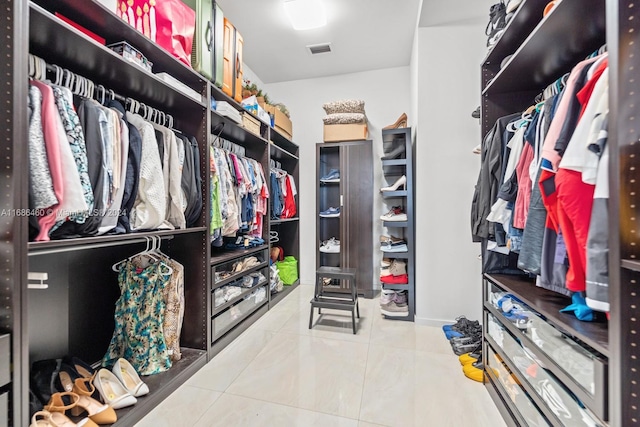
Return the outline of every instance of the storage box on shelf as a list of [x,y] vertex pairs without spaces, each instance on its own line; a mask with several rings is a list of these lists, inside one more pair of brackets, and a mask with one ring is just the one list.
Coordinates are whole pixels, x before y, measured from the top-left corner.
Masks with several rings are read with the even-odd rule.
[[[210,290],[211,308],[210,358],[218,353],[264,313],[268,309],[269,295],[269,246],[265,244],[257,247],[240,250],[212,252],[211,263],[211,285]],[[264,292],[264,299],[255,295],[260,292]],[[229,292],[230,287],[236,287],[235,292]]]
[[323,138],[324,142],[332,142],[349,141],[366,140],[368,136],[367,124],[335,124],[327,125],[325,124],[323,128]]

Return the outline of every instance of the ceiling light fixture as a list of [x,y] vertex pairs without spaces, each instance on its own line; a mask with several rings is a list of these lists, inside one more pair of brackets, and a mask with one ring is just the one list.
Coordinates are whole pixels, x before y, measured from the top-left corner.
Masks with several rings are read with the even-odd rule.
[[327,24],[326,10],[322,0],[285,0],[284,5],[285,11],[292,25],[295,30],[305,30],[317,28],[324,26]]

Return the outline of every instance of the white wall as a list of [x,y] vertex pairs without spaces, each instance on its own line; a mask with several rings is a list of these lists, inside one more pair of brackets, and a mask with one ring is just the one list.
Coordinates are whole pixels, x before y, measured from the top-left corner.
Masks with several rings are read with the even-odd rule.
[[486,53],[484,30],[486,18],[436,26],[418,29],[418,50],[417,57],[419,74],[417,88],[419,100],[418,123],[419,133],[415,147],[417,184],[416,208],[417,228],[417,262],[416,321],[425,324],[436,324],[451,320],[460,315],[481,320],[481,265],[477,258],[480,252],[479,245],[471,242],[470,225],[470,208],[480,163],[479,156],[471,153],[481,139],[479,121],[470,115],[480,103],[480,64]]
[[[378,162],[382,154],[381,128],[394,122],[404,112],[411,113],[410,80],[409,66],[320,78],[286,82],[264,85],[272,101],[284,103],[290,111],[293,124],[293,140],[300,145],[300,181],[299,185],[300,235],[301,254],[300,259],[301,283],[313,284],[315,277],[315,258],[318,247],[315,234],[316,226],[316,144],[323,141],[323,118],[325,114],[322,105],[327,102],[343,99],[361,99],[365,101],[365,109],[369,122],[369,138],[373,140],[374,181],[372,190],[374,195],[374,231],[371,243],[377,249],[379,242],[379,235],[384,233],[378,217],[387,211],[378,192],[382,181],[382,173]],[[374,249],[374,273],[381,257],[381,252]]]

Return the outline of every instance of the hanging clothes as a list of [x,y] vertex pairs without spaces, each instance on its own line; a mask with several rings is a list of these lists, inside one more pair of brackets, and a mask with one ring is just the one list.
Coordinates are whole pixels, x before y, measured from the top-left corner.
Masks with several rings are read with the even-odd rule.
[[143,257],[135,257],[124,262],[119,271],[118,280],[121,293],[120,298],[116,301],[114,317],[115,323],[114,333],[106,353],[102,361],[103,366],[111,366],[120,358],[125,358],[131,363],[140,375],[149,375],[167,371],[172,364],[163,329],[166,305],[164,297],[170,275],[168,266],[163,263],[152,263],[147,265]]

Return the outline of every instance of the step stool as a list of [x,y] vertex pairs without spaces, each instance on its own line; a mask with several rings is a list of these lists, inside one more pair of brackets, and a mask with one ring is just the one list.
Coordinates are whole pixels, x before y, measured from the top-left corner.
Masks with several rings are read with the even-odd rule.
[[[351,311],[352,317],[353,334],[356,334],[356,322],[355,317],[360,318],[356,281],[356,269],[352,268],[329,267],[323,266],[316,271],[316,280],[314,296],[310,302],[311,306],[309,325],[310,330],[313,326],[313,320],[314,308],[318,307],[318,313],[321,314],[321,309],[324,308]],[[349,281],[349,286],[352,293],[342,295],[334,293],[328,294],[324,293],[322,283],[322,278],[325,278]]]

